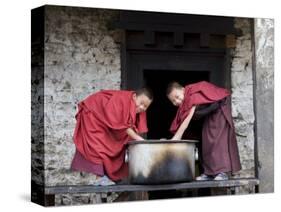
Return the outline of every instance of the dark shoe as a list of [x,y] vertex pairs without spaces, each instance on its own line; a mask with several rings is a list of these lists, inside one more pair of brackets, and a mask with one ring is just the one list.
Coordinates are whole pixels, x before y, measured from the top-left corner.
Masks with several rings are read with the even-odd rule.
[[196,177],[196,181],[206,181],[214,179],[212,177],[205,174],[201,174],[201,175]]
[[229,179],[227,174],[223,172],[222,172],[218,174],[214,177],[214,180],[220,181],[221,180],[228,180]]

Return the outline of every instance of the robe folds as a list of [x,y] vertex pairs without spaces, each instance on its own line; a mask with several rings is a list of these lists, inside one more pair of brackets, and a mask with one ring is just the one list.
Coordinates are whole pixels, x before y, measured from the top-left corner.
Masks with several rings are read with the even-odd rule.
[[90,172],[94,174],[101,175],[105,174],[112,180],[117,181],[128,176],[128,165],[124,162],[126,146],[131,139],[125,131],[130,127],[138,133],[147,133],[146,112],[136,114],[136,105],[133,99],[133,91],[126,91],[104,90],[91,95],[78,104],[78,111],[76,115],[76,125],[73,138],[76,146],[76,152],[72,162],[72,169],[74,170]]
[[241,168],[237,143],[231,111],[231,107],[230,92],[223,88],[218,87],[206,81],[202,81],[197,83],[191,84],[186,86],[184,92],[184,101],[179,107],[176,115],[171,125],[170,130],[171,132],[175,133],[181,124],[190,112],[192,106],[195,106],[217,102],[220,102],[218,109],[207,115],[204,119],[202,131],[202,155],[204,174],[211,175],[215,175],[221,172],[238,172]]

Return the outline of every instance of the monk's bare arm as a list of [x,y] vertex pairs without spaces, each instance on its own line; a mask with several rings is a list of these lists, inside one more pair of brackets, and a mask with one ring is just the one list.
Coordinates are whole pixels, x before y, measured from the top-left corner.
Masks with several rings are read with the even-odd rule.
[[196,106],[193,106],[191,109],[189,114],[182,123],[177,131],[171,140],[179,140],[181,139],[184,132],[186,130],[195,111]]
[[144,140],[144,138],[143,138],[135,132],[132,128],[128,128],[126,131],[127,133],[132,139],[137,140]]

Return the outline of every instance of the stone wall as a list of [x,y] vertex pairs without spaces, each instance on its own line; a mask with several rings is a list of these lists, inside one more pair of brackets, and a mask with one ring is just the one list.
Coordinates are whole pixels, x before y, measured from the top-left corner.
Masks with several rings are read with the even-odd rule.
[[255,47],[256,69],[256,76],[255,74],[256,86],[255,92],[256,100],[256,109],[257,119],[256,136],[258,145],[257,152],[259,165],[257,168],[258,174],[260,181],[260,187],[259,185],[260,192],[274,192],[274,19],[263,19],[257,18],[254,23],[255,29]]
[[[44,72],[43,59],[38,61],[37,59],[33,58],[32,70],[31,85],[31,110],[32,108],[31,119],[31,167],[32,175],[31,180],[36,183],[40,185],[44,185],[44,101],[43,103],[44,95],[44,78],[43,74]],[[32,50],[34,54],[42,54],[43,57],[43,53],[39,51],[42,49],[42,45],[33,44]]]
[[[80,8],[47,6],[45,20],[45,83],[44,87],[45,91],[45,108],[44,112],[45,120],[45,185],[93,184],[95,176],[91,174],[72,172],[70,168],[75,149],[72,138],[75,125],[75,115],[77,111],[77,103],[92,93],[104,89],[120,89],[120,81],[121,77],[120,64],[120,46],[114,42],[115,31],[108,29],[110,22],[116,17],[117,13],[111,10]],[[73,197],[74,202],[92,202],[96,200],[89,194],[85,194],[80,197]],[[71,198],[71,195],[56,195],[56,204],[67,204]]]
[[31,179],[33,183],[40,185],[44,185],[44,27],[41,25],[44,21],[44,16],[42,7],[32,11],[32,19],[31,52],[32,63],[31,64],[31,111],[32,109],[31,118],[31,168],[32,174]]
[[254,123],[255,119],[253,101],[253,79],[252,50],[251,23],[251,19],[241,18],[235,18],[235,28],[241,32],[241,35],[236,38],[236,47],[232,51],[231,83],[232,91],[232,113],[234,120],[235,127],[239,150],[242,169],[236,177],[254,177],[255,172],[254,155]]
[[45,181],[44,166],[45,161],[44,158],[44,25],[41,23],[44,23],[44,10],[43,7],[32,10],[32,20],[31,24],[32,28],[31,35],[31,97],[31,174],[31,201],[39,204],[43,204],[44,194],[41,189],[44,185]]

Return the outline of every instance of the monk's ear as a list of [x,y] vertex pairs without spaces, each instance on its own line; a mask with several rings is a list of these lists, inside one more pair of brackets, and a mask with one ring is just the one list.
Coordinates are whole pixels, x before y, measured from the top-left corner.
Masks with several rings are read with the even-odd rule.
[[133,98],[135,101],[137,97],[136,93],[133,93]]
[[183,87],[181,87],[181,89],[184,93],[185,88]]

